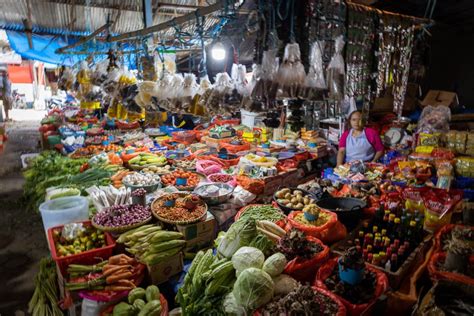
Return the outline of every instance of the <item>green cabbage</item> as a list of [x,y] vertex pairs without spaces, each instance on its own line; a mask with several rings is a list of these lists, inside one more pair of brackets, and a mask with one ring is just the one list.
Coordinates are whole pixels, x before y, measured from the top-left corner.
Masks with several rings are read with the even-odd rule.
[[268,273],[271,277],[275,277],[281,274],[284,270],[286,266],[287,262],[285,255],[281,253],[276,253],[271,256],[267,258],[263,265],[263,270]]
[[248,268],[240,273],[234,285],[233,294],[237,303],[248,311],[253,311],[269,302],[272,299],[274,290],[274,285],[270,276],[262,270],[257,268]]
[[232,257],[232,263],[234,268],[237,272],[237,276],[242,271],[246,269],[251,267],[261,269],[263,266],[265,260],[265,256],[259,249],[251,247],[241,247]]

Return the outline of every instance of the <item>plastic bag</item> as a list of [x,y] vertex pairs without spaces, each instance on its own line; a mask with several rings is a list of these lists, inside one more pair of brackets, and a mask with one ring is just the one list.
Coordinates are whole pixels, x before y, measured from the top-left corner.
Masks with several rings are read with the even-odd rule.
[[332,57],[327,69],[327,81],[330,95],[334,98],[340,100],[343,96],[344,82],[345,66],[344,59],[342,55],[343,48],[345,43],[342,34],[336,38],[335,43],[335,51],[333,57]]
[[324,68],[322,58],[322,51],[324,51],[324,47],[325,45],[323,41],[315,41],[311,46],[310,56],[309,57],[310,61],[310,65],[307,77],[306,78],[306,86],[311,87],[309,88],[325,89],[327,88],[326,83],[324,76]]
[[233,64],[231,73],[231,77],[234,83],[234,86],[238,93],[243,96],[247,96],[250,95],[249,84],[246,78],[246,69],[245,65],[237,64]]
[[443,106],[426,106],[423,110],[419,119],[417,128],[418,132],[431,133],[438,132],[447,133],[449,130],[449,122],[451,118],[451,111],[449,107]]
[[245,190],[244,188],[239,185],[234,189],[232,197],[230,201],[230,203],[234,204],[238,206],[244,206],[252,202],[257,196],[249,191]]
[[329,254],[330,250],[322,241],[316,238],[311,236],[306,236],[307,240],[314,243],[321,245],[323,249],[318,253],[314,255],[311,259],[302,259],[298,257],[288,262],[285,268],[284,273],[289,275],[298,281],[305,283],[315,278],[318,268],[329,258]]
[[324,242],[327,242],[329,235],[328,233],[332,227],[333,228],[337,221],[337,216],[335,213],[323,210],[320,210],[320,217],[322,212],[328,216],[327,220],[322,226],[307,225],[300,222],[295,219],[295,218],[300,216],[304,213],[301,211],[295,211],[291,212],[288,216],[288,222],[285,230],[289,231],[294,228],[303,232],[308,236],[312,236],[319,239]]
[[305,69],[301,61],[301,54],[299,46],[297,43],[288,43],[285,48],[284,57],[281,65],[278,71],[277,79],[280,86],[283,90],[284,95],[287,95],[291,97],[296,97],[298,94],[298,89],[304,85],[306,77]]
[[[377,282],[374,294],[374,297],[371,301],[364,304],[353,304],[341,297],[333,293],[344,305],[346,307],[348,315],[357,316],[355,315],[360,315],[370,307],[388,288],[388,280],[385,274],[381,271],[366,264],[366,269],[376,274],[376,278]],[[333,258],[320,267],[317,273],[314,286],[325,290],[329,290],[323,281],[329,278],[335,268],[337,268],[337,264],[338,258]]]
[[221,171],[223,166],[218,162],[212,160],[208,160],[202,159],[196,162],[196,171],[203,174],[207,176],[211,174],[218,173]]
[[221,73],[217,73],[215,83],[213,87],[214,90],[221,94],[231,94],[232,92],[233,86],[231,77],[225,72]]
[[431,190],[422,195],[423,201],[426,208],[425,214],[424,229],[433,233],[443,226],[450,223],[452,211],[457,204],[457,203],[461,201],[463,195],[463,191],[454,189],[448,191],[441,189],[432,188]]

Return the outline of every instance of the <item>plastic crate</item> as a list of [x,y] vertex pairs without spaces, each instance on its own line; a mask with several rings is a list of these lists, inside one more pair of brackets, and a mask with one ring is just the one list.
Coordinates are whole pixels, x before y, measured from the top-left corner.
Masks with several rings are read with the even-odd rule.
[[[106,244],[106,246],[101,248],[94,249],[80,253],[79,254],[61,257],[58,256],[54,242],[53,235],[53,231],[62,229],[64,225],[56,226],[48,229],[48,242],[50,246],[51,254],[53,259],[56,263],[61,272],[63,276],[67,275],[67,269],[70,264],[94,264],[109,258],[113,254],[113,250],[116,244],[111,234],[104,232]],[[84,221],[80,223],[82,223],[86,226],[91,226],[91,221]]]
[[[393,290],[397,290],[407,276],[408,277],[425,259],[425,255],[432,246],[433,244],[432,239],[434,235],[426,233],[423,241],[413,250],[396,272],[387,271],[384,267],[377,266],[367,263],[371,266],[385,273],[388,278],[390,286]],[[354,245],[350,242],[355,239],[355,235],[363,225],[359,225],[343,240],[331,246],[331,250],[339,255],[343,255],[345,250]]]

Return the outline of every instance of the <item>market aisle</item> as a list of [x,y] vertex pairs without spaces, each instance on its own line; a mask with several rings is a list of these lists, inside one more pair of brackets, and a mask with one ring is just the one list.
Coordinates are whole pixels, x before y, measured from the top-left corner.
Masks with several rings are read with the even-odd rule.
[[38,151],[38,121],[29,121],[9,123],[7,128],[9,138],[6,144],[5,150],[0,156],[0,271],[0,282],[1,286],[0,291],[0,315],[14,315],[18,311],[26,312],[28,302],[34,290],[34,280],[37,270],[37,265],[41,257],[49,254],[40,215],[24,209],[21,204],[24,180],[21,173],[21,167],[20,154]]

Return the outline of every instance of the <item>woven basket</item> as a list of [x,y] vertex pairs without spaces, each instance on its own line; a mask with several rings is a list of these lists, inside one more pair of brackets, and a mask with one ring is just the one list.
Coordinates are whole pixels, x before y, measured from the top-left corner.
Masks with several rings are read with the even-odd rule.
[[[201,201],[205,208],[202,215],[197,218],[191,220],[183,221],[173,221],[156,214],[155,210],[159,207],[154,205],[168,195],[163,196],[156,199],[152,202],[151,207],[152,213],[154,217],[163,222],[168,224],[179,225],[185,225],[195,223],[201,221],[205,219],[207,215],[208,207],[206,203],[202,200]],[[181,196],[185,196],[190,194],[187,193],[171,193],[173,194],[177,194]]]
[[153,219],[150,216],[147,220],[134,224],[126,226],[114,227],[103,226],[96,223],[95,224],[94,217],[91,221],[92,226],[102,231],[113,233],[123,233],[132,229],[139,227],[148,223]]

